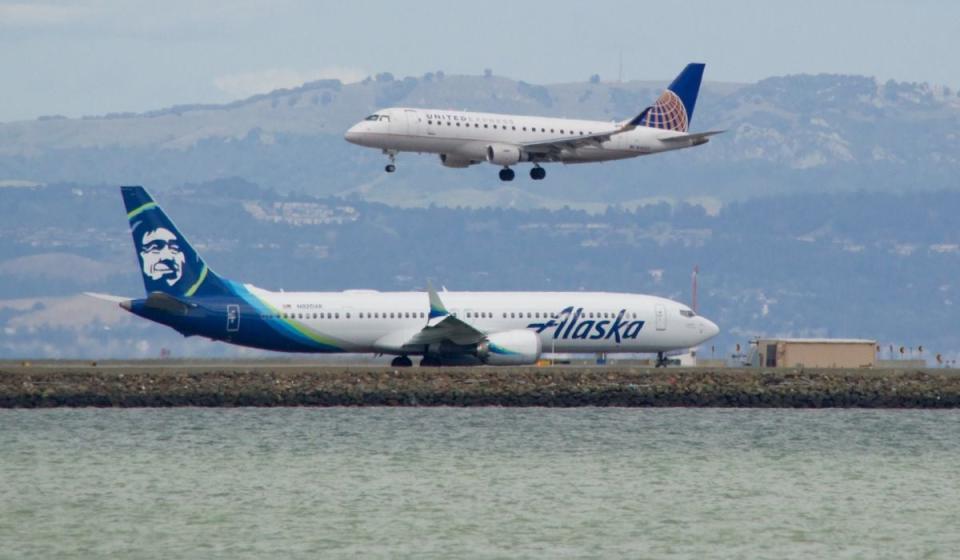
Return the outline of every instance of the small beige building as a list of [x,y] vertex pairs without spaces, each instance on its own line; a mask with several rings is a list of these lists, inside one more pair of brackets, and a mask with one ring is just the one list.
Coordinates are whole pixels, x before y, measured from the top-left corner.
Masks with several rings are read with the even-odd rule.
[[859,368],[874,367],[876,363],[876,341],[863,339],[777,338],[755,340],[755,356],[754,365],[762,367],[824,367]]

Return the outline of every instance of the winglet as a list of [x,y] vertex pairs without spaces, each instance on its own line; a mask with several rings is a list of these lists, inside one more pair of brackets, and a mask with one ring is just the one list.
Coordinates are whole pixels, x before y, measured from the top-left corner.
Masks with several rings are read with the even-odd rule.
[[428,280],[427,287],[429,298],[430,310],[428,319],[432,320],[439,317],[444,317],[450,314],[449,313],[444,305],[442,301],[430,282]]

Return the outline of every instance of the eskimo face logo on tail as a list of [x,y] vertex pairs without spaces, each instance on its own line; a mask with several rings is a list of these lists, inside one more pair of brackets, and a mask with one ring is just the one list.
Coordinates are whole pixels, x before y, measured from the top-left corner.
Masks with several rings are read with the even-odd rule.
[[156,282],[163,280],[169,286],[173,286],[181,280],[186,259],[181,249],[179,241],[174,233],[163,227],[146,231],[141,240],[140,253],[143,274],[147,277]]

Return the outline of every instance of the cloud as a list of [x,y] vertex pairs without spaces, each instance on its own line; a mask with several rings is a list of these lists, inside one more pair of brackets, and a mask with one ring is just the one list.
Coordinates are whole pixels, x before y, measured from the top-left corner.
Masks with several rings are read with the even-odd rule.
[[338,79],[345,83],[358,82],[370,74],[358,68],[340,67],[328,67],[319,70],[303,71],[286,68],[269,69],[255,72],[232,74],[216,77],[213,82],[216,87],[232,98],[244,98],[252,95],[269,92],[278,89],[295,87],[307,82],[322,79]]
[[80,7],[37,3],[13,3],[11,4],[0,4],[0,26],[22,26],[26,27],[56,25],[67,23],[71,23],[83,18],[86,14],[85,10]]

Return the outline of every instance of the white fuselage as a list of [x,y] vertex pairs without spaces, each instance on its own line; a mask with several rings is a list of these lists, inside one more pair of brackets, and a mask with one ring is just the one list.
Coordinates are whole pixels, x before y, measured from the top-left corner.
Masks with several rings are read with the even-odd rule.
[[[622,159],[687,147],[695,144],[682,142],[664,143],[662,138],[683,137],[684,133],[640,126],[611,134],[608,139],[581,145],[563,146],[563,139],[573,140],[618,129],[622,123],[544,117],[412,108],[392,108],[382,110],[351,127],[344,135],[352,143],[391,152],[415,152],[440,154],[446,166],[461,167],[485,161],[500,165],[489,157],[491,146],[500,145],[518,147],[522,155],[519,161],[581,163]],[[524,149],[527,145],[556,140],[560,147],[549,151]]]
[[[656,296],[620,293],[592,292],[440,292],[449,313],[485,333],[524,329],[538,331],[544,353],[577,353],[660,352],[693,347],[716,335],[720,331],[714,323],[693,313],[686,305]],[[369,290],[351,290],[343,292],[273,292],[246,285],[246,289],[264,304],[265,315],[261,319],[285,321],[324,339],[344,351],[400,354],[417,353],[401,345],[427,325],[430,309],[426,292],[381,292]]]

